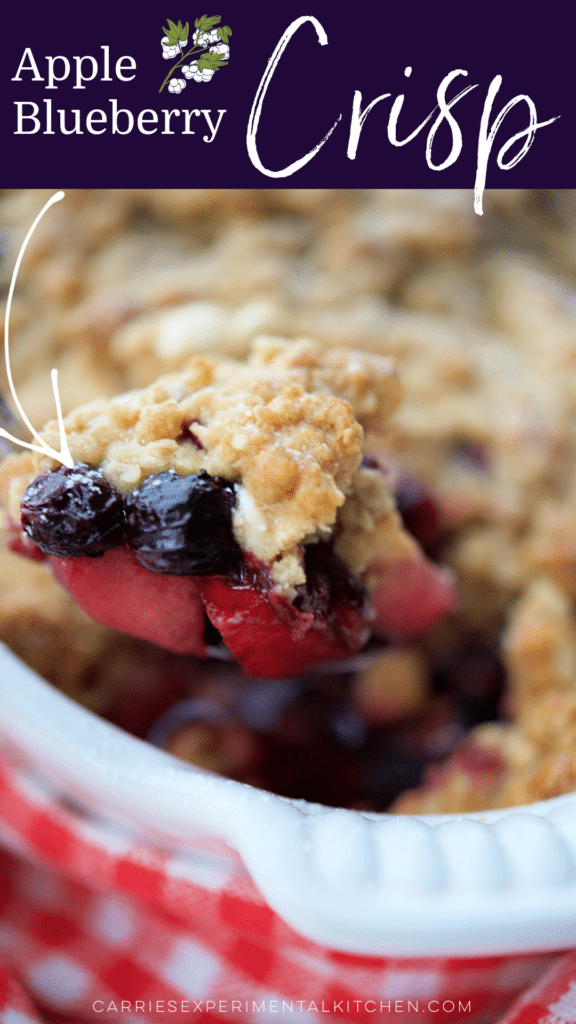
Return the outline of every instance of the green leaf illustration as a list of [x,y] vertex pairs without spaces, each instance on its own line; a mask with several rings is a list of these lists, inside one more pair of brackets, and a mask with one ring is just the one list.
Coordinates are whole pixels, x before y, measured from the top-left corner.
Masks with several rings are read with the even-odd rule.
[[209,52],[205,52],[198,58],[198,68],[200,72],[207,68],[215,70],[222,66],[226,63],[220,54]]
[[217,24],[221,21],[221,16],[208,16],[204,14],[198,21],[196,24],[197,29],[202,33],[208,32]]
[[168,28],[164,28],[162,30],[168,39],[169,45],[176,45],[178,40],[180,37],[179,29],[171,19],[168,19]]
[[162,30],[166,36],[170,45],[174,46],[188,38],[189,30],[188,22],[184,27],[179,19],[178,26],[170,19],[168,19],[168,28],[163,28]]
[[220,40],[226,44],[228,43],[228,40],[232,33],[232,30],[227,26],[220,26],[217,30],[218,36]]

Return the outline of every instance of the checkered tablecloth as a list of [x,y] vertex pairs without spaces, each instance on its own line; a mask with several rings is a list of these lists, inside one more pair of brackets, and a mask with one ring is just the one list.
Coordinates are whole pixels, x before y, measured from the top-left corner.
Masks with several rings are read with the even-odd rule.
[[[351,955],[313,943],[295,932],[265,903],[237,855],[203,851],[181,854],[158,851],[112,824],[92,817],[27,773],[0,761],[0,1024],[96,1022],[135,1024],[196,1021],[243,1024],[317,1023],[331,1018],[346,1024],[392,1019],[403,1022],[456,1021],[484,1024],[500,1020],[521,993],[521,1003],[505,1017],[506,1024],[563,1024],[576,1021],[576,955],[542,954],[472,958],[412,959]],[[536,981],[535,995],[525,992]],[[545,984],[538,980],[551,968]]]

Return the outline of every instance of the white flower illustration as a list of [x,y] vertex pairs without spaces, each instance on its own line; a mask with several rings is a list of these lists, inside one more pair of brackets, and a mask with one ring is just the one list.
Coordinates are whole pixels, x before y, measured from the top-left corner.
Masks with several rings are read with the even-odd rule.
[[221,42],[217,45],[209,47],[210,52],[213,52],[220,55],[226,61],[229,57],[230,49],[229,45]]
[[[167,86],[174,95],[180,93],[185,86],[187,81],[202,82],[210,81],[218,67],[229,59],[230,49],[228,38],[232,30],[225,26],[219,29],[215,27],[209,29],[198,27],[191,33],[191,40],[197,53],[197,59],[185,65],[177,64],[167,76],[161,87],[160,92]],[[177,25],[168,19],[168,28],[162,29],[165,33],[161,39],[162,55],[165,60],[183,59],[185,49],[188,45],[189,24],[184,25],[179,21]],[[203,17],[195,23],[200,26],[220,21],[219,17]],[[174,72],[181,74],[182,78],[170,79]],[[199,62],[208,66],[199,69]],[[186,38],[178,38],[186,33]],[[204,49],[204,53],[197,52]]]
[[198,68],[198,62],[194,61],[189,65],[182,66],[181,70],[187,80],[193,80],[197,82],[209,81],[212,77],[214,73],[214,69],[206,68],[201,72]]
[[167,36],[163,36],[161,42],[164,59],[172,59],[178,55],[180,50],[184,49],[187,44],[187,39],[181,40],[175,45],[171,45]]
[[167,36],[164,36],[161,41],[164,59],[171,59],[178,55],[178,45],[170,45],[169,41]]

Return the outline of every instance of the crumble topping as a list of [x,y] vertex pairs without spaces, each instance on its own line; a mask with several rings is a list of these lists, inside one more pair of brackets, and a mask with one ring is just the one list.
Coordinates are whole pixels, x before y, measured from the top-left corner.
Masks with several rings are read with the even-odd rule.
[[[358,351],[337,349],[324,352],[319,345],[306,339],[290,343],[264,337],[257,339],[246,362],[195,356],[182,372],[164,376],[150,387],[107,400],[94,401],[73,411],[64,421],[69,448],[74,461],[98,466],[109,481],[124,495],[138,487],[147,477],[171,470],[182,476],[204,472],[234,483],[237,501],[233,519],[234,534],[240,546],[271,566],[278,587],[290,595],[306,579],[298,546],[330,536],[338,520],[337,550],[355,572],[363,571],[376,544],[411,547],[393,507],[390,488],[378,470],[360,468],[364,427],[383,428],[399,401],[399,385],[391,360]],[[57,468],[57,462],[36,452],[9,458],[2,471],[2,486],[9,496],[9,507],[16,522],[22,493],[37,473]],[[48,444],[59,447],[58,424],[51,420],[42,434]]]

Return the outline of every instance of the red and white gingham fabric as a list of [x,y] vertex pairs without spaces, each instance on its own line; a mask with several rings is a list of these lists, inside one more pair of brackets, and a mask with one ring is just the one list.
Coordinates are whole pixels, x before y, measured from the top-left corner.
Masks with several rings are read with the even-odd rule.
[[512,957],[419,959],[368,957],[338,952],[303,938],[280,919],[263,900],[239,859],[201,852],[183,857],[155,851],[108,823],[90,818],[23,772],[0,761],[0,1024],[72,1024],[77,1021],[134,1024],[198,1021],[243,1024],[313,1023],[333,1018],[345,1024],[388,1019],[485,1024],[499,1020],[517,997],[552,965],[553,974],[533,999],[525,996],[518,1011],[506,1016],[506,1024],[563,1024],[576,1021],[576,955],[532,954]]

